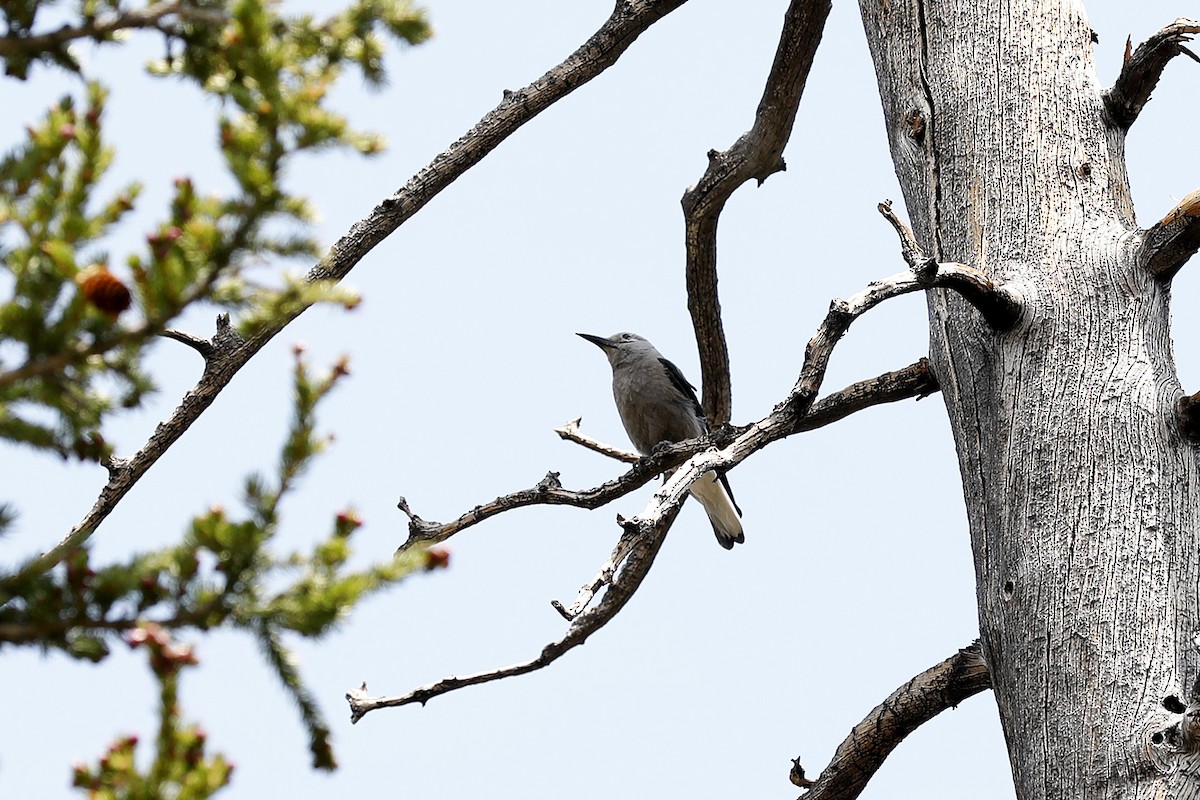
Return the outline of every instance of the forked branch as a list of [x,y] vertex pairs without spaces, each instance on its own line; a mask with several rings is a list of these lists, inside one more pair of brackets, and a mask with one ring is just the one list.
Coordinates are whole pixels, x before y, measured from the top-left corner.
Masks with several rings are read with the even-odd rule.
[[[907,367],[853,384],[820,400],[811,407],[807,414],[798,420],[787,435],[815,429],[830,424],[865,408],[912,398],[920,399],[940,390],[927,361],[923,358]],[[577,418],[554,430],[562,439],[572,441],[596,452],[627,463],[635,463],[643,458],[640,454],[601,442],[583,433],[580,427],[581,418]],[[714,444],[727,443],[745,428],[727,426],[711,437]]]
[[1162,281],[1169,281],[1200,248],[1200,188],[1187,196],[1158,223],[1146,231],[1142,241],[1140,258],[1146,269]]
[[911,229],[893,212],[891,201],[878,204],[878,210],[893,227],[901,241],[902,255],[917,279],[927,287],[940,287],[954,290],[975,307],[995,331],[1009,330],[1020,318],[1022,308],[1020,298],[1014,291],[994,281],[977,269],[954,263],[939,263],[920,248]]
[[401,551],[420,543],[441,542],[460,532],[500,513],[531,505],[562,505],[587,509],[595,509],[623,496],[647,483],[664,470],[686,457],[686,450],[672,450],[641,460],[625,475],[594,488],[576,491],[562,488],[558,472],[550,472],[532,488],[511,493],[475,507],[450,523],[442,523],[425,520],[412,512],[405,498],[399,500],[398,507],[409,519],[409,537],[401,547]]
[[830,763],[815,781],[807,780],[797,758],[793,763],[792,783],[810,788],[802,800],[852,800],[858,796],[895,747],[917,728],[943,711],[955,707],[964,700],[991,687],[990,674],[977,641],[949,658],[916,676],[895,691],[854,728],[837,749]]
[[709,150],[707,170],[698,183],[685,192],[682,201],[685,216],[687,261],[686,276],[689,309],[696,337],[702,374],[702,404],[706,417],[714,428],[729,422],[731,411],[731,388],[728,353],[722,322],[717,289],[716,238],[719,216],[730,195],[745,182],[754,178],[760,186],[771,174],[786,169],[782,154],[789,138],[803,91],[830,9],[830,0],[792,0],[787,8],[777,50],[752,127],[724,152]]
[[611,15],[594,35],[561,63],[522,89],[504,92],[502,102],[486,115],[471,129],[414,176],[396,193],[382,202],[368,217],[358,223],[332,247],[330,253],[308,273],[309,280],[342,279],[365,254],[525,123],[558,101],[611,67],[637,38],[657,21],[684,4],[688,0],[618,0]]
[[[595,509],[622,497],[646,484],[656,476],[678,465],[694,454],[713,447],[724,447],[755,426],[726,427],[706,436],[658,448],[651,456],[645,457],[607,445],[581,433],[576,419],[556,431],[564,438],[621,461],[632,462],[633,466],[623,475],[590,489],[572,490],[562,488],[558,472],[550,472],[533,487],[504,495],[474,507],[451,522],[443,523],[424,519],[414,513],[404,497],[397,506],[408,518],[408,537],[401,550],[417,545],[441,542],[500,513],[532,505],[560,505],[586,509]],[[908,367],[853,384],[822,399],[803,416],[794,416],[786,406],[776,410],[785,424],[771,425],[770,442],[828,425],[865,408],[912,398],[921,398],[939,390],[926,359],[922,359]]]
[[1127,41],[1125,59],[1120,73],[1113,86],[1103,94],[1103,99],[1110,118],[1120,128],[1129,129],[1149,99],[1166,66],[1176,55],[1183,54],[1200,62],[1198,57],[1185,47],[1184,43],[1190,41],[1193,34],[1200,33],[1200,22],[1190,19],[1180,18],[1157,32],[1140,45],[1135,51],[1131,51],[1131,42]]
[[351,710],[351,721],[356,723],[367,713],[378,708],[424,703],[430,699],[457,689],[536,671],[552,663],[568,651],[585,642],[590,635],[605,625],[626,603],[643,581],[675,518],[673,514],[663,518],[654,530],[643,531],[644,535],[629,535],[629,547],[619,573],[597,605],[577,617],[569,627],[563,638],[546,646],[538,657],[500,669],[463,676],[452,676],[418,688],[403,695],[388,697],[373,697],[367,694],[365,682],[361,687],[346,694]]

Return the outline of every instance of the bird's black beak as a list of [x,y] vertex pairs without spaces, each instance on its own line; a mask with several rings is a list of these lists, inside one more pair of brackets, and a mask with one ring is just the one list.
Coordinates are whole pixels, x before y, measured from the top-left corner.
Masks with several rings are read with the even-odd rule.
[[584,333],[577,333],[578,336],[596,345],[606,351],[615,346],[608,338]]

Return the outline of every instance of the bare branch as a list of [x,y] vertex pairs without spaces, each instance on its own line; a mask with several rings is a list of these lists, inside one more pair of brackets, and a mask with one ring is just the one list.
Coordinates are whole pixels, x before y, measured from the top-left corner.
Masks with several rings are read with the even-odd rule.
[[599,441],[582,433],[580,429],[581,416],[554,430],[562,439],[574,442],[594,451],[618,460],[633,464],[642,457],[639,453],[614,447]]
[[1131,53],[1127,42],[1125,59],[1120,73],[1113,86],[1103,94],[1103,101],[1113,124],[1126,130],[1132,125],[1149,99],[1168,62],[1178,54],[1185,54],[1195,60],[1200,60],[1182,45],[1191,39],[1191,34],[1200,33],[1200,21],[1180,18],[1153,35]]
[[160,334],[160,336],[180,342],[195,350],[207,361],[214,354],[215,349],[211,341],[182,330],[174,329],[164,329]]
[[[639,35],[687,0],[618,0],[611,16],[582,46],[555,67],[523,89],[510,93],[471,129],[353,227],[308,274],[308,281],[341,280],[369,251],[525,123],[614,64]],[[202,378],[134,456],[113,461],[109,479],[91,510],[60,543],[20,568],[19,577],[44,572],[63,560],[70,551],[84,543],[133,486],[210,405],[238,371],[301,311],[274,323],[253,338],[224,349],[219,342],[232,342],[235,334],[226,322],[219,325],[214,342],[218,350],[207,362]]]
[[85,542],[125,495],[161,456],[209,406],[241,366],[264,345],[269,335],[248,341],[242,339],[232,327],[226,313],[217,318],[217,331],[212,339],[213,351],[206,360],[203,374],[199,382],[186,395],[171,416],[158,425],[149,440],[130,459],[112,457],[105,465],[109,473],[109,479],[92,508],[83,519],[54,547],[23,565],[14,575],[0,578],[0,586],[12,579],[18,580],[47,571],[60,562],[73,550]]
[[902,257],[913,271],[926,279],[936,272],[936,260],[926,255],[917,242],[915,236],[910,227],[906,224],[895,214],[891,200],[887,200],[877,205],[877,209],[892,226],[900,240]]
[[991,285],[990,281],[978,271],[960,264],[940,264],[938,272],[931,284],[924,283],[911,271],[896,274],[870,284],[863,290],[847,299],[838,298],[832,301],[826,317],[806,346],[805,362],[797,382],[783,405],[796,406],[797,421],[808,415],[809,409],[821,386],[833,349],[855,319],[886,300],[926,288],[943,286],[958,282],[978,281],[981,289]]
[[804,417],[796,423],[793,432],[801,432],[811,430],[831,424],[865,408],[912,398],[921,399],[940,390],[927,358],[923,358],[907,367],[853,384],[816,402]]
[[702,375],[703,409],[713,428],[730,421],[731,395],[728,354],[721,318],[717,291],[716,238],[718,219],[726,201],[739,186],[754,177],[760,186],[771,174],[786,169],[781,155],[789,138],[805,84],[830,8],[830,0],[792,0],[787,10],[777,50],[751,129],[724,152],[710,150],[708,167],[700,182],[686,191],[682,200],[686,226],[688,304],[698,344]]
[[[813,404],[805,416],[797,420],[790,428],[779,427],[777,438],[816,429],[840,420],[864,408],[911,398],[921,399],[940,390],[927,359],[923,358],[907,367],[856,383]],[[630,547],[630,536],[638,532],[636,522],[627,520],[618,515],[617,519],[625,531],[610,557],[591,580],[582,587],[573,605],[565,608],[557,599],[551,605],[568,620],[572,620],[589,604],[595,593],[611,582],[614,573]],[[750,428],[724,428],[715,438],[716,442],[726,441]],[[786,416],[792,406],[781,406],[777,411]],[[692,440],[703,444],[706,439]]]
[[60,49],[69,42],[84,38],[100,41],[106,40],[122,30],[139,29],[153,29],[169,34],[176,33],[177,18],[181,20],[193,20],[212,25],[221,25],[227,17],[218,11],[196,7],[188,2],[157,2],[140,9],[131,10],[108,16],[88,18],[80,25],[64,25],[52,32],[38,35],[9,34],[0,38],[0,59],[17,55],[33,55]]
[[552,600],[550,605],[568,621],[574,621],[587,607],[598,592],[603,588],[612,584],[618,568],[631,553],[640,538],[641,530],[635,525],[628,525],[626,520],[618,514],[617,521],[625,529],[611,555],[601,566],[596,575],[581,587],[575,600],[570,607],[565,607],[559,600]]
[[688,0],[618,0],[611,15],[596,33],[564,61],[524,88],[505,92],[502,102],[465,134],[414,176],[399,190],[376,207],[368,217],[358,223],[332,247],[329,254],[308,273],[309,280],[342,279],[359,260],[440,192],[490,152],[522,125],[611,66],[641,34],[660,19]]
[[[854,319],[886,298],[928,287],[910,271],[874,284],[848,300],[836,300],[820,329],[809,343],[801,375],[788,397],[760,422],[737,430],[727,426],[707,436],[660,448],[648,458],[640,459],[625,476],[586,492],[563,491],[556,473],[550,473],[535,488],[503,497],[472,510],[447,526],[429,523],[412,514],[402,499],[400,508],[411,518],[407,546],[419,541],[439,541],[479,521],[512,508],[537,503],[596,506],[622,495],[692,453],[686,462],[675,471],[638,516],[620,522],[624,531],[611,556],[582,588],[570,608],[556,601],[552,605],[572,623],[565,638],[547,646],[539,657],[504,668],[462,677],[453,676],[397,697],[370,697],[364,688],[348,693],[353,722],[375,708],[423,702],[442,693],[541,669],[608,622],[640,584],[671,523],[676,518],[691,484],[709,470],[724,472],[768,444],[805,428],[806,418],[810,427],[826,424],[877,402],[890,402],[906,396],[923,396],[937,389],[925,360],[901,371],[854,386],[818,407],[813,402],[836,342]],[[947,265],[947,275],[974,271],[960,265]],[[596,608],[587,609],[598,591],[608,587]],[[933,285],[942,279],[940,268]]]
[[836,751],[830,763],[815,782],[805,780],[798,758],[794,763],[792,776],[794,784],[811,786],[803,800],[852,800],[858,796],[889,754],[904,738],[933,717],[991,686],[990,674],[977,641],[949,658],[913,678],[895,691],[852,730]]
[[1161,280],[1169,281],[1200,248],[1200,188],[1187,196],[1158,223],[1146,231],[1141,244],[1140,261],[1150,273]]
[[[636,457],[633,467],[623,475],[590,489],[576,491],[562,488],[558,472],[550,472],[532,488],[511,493],[475,507],[448,524],[427,520],[413,513],[406,499],[401,497],[397,507],[409,518],[408,538],[399,549],[404,550],[417,544],[441,542],[464,530],[501,513],[530,505],[562,505],[587,509],[595,509],[626,495],[703,449],[728,446],[741,435],[757,428],[768,431],[762,446],[791,435],[825,426],[865,408],[915,397],[919,399],[939,390],[926,359],[922,359],[908,367],[854,384],[813,404],[805,415],[796,415],[794,406],[783,403],[768,417],[754,425],[742,427],[727,426],[706,436],[660,447],[650,457]],[[597,444],[591,449],[626,461],[626,452],[600,443],[578,432],[576,419],[556,432],[571,431],[565,438]]]
[[597,605],[574,619],[563,638],[546,646],[537,658],[500,669],[460,677],[452,676],[418,688],[404,695],[389,697],[372,697],[366,694],[366,684],[345,694],[351,709],[351,721],[355,723],[372,710],[415,703],[423,704],[432,698],[457,689],[536,671],[552,663],[568,651],[585,642],[590,635],[601,628],[618,613],[644,580],[675,518],[674,514],[663,518],[653,530],[640,531],[631,536],[632,544],[619,573]]
[[902,254],[919,282],[928,287],[940,287],[952,289],[961,295],[978,310],[993,329],[999,331],[1009,330],[1019,320],[1022,310],[1021,298],[1012,290],[993,281],[979,270],[959,264],[949,263],[941,264],[924,252],[918,245],[910,228],[897,217],[890,200],[877,205],[878,210],[893,227],[901,240]]
[[[627,474],[590,489],[578,491],[563,489],[557,472],[550,472],[531,489],[522,490],[498,497],[489,502],[476,506],[455,520],[446,524],[425,520],[412,513],[404,497],[399,500],[398,507],[409,519],[409,536],[397,552],[403,551],[419,543],[441,542],[460,532],[500,513],[531,505],[562,505],[587,509],[595,509],[623,496],[647,483],[675,462],[683,461],[688,449],[664,448],[659,452],[638,462]],[[702,439],[680,444],[706,441]]]

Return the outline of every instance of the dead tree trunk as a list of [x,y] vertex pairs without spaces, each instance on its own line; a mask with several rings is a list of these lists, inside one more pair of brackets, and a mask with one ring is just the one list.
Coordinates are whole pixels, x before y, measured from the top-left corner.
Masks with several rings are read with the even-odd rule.
[[957,445],[976,567],[981,634],[1020,800],[1064,798],[1174,798],[1200,796],[1200,778],[1186,714],[1198,668],[1200,554],[1199,481],[1195,448],[1185,438],[1176,411],[1182,392],[1175,373],[1169,327],[1169,280],[1187,254],[1167,254],[1159,244],[1164,228],[1137,229],[1123,156],[1126,132],[1174,49],[1148,68],[1131,59],[1113,91],[1101,91],[1094,69],[1091,32],[1081,3],[1068,0],[1014,0],[1005,4],[962,3],[958,0],[862,0],[860,5],[876,69],[893,159],[918,241],[937,261],[968,263],[1021,296],[1023,315],[1014,329],[998,333],[962,298],[942,289],[929,292],[930,356],[943,393]]

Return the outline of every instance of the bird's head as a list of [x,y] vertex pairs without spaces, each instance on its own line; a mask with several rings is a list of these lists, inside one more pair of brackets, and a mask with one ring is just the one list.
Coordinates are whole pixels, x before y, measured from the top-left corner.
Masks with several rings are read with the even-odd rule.
[[608,337],[604,337],[582,333],[576,334],[601,348],[610,362],[614,367],[623,360],[644,354],[657,356],[657,352],[646,339],[636,334],[628,332],[621,332]]

